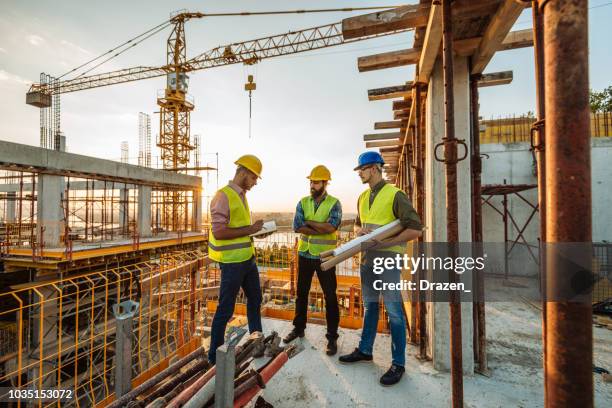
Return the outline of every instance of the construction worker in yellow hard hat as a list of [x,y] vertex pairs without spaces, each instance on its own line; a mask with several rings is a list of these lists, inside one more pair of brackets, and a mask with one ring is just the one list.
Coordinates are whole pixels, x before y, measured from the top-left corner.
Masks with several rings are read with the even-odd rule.
[[210,206],[211,216],[211,228],[209,234],[209,258],[219,263],[221,274],[221,278],[218,307],[213,318],[211,330],[211,340],[208,358],[212,364],[216,359],[216,349],[223,344],[226,326],[233,314],[237,295],[242,287],[247,299],[247,316],[250,333],[262,331],[260,308],[262,297],[258,271],[255,260],[255,251],[251,235],[262,229],[263,221],[259,220],[252,223],[246,192],[256,185],[261,175],[262,167],[261,161],[255,155],[244,155],[234,162],[238,166],[232,180],[215,194]]
[[327,271],[322,271],[321,266],[320,253],[337,247],[337,230],[341,223],[342,211],[340,201],[326,192],[327,185],[331,179],[331,173],[325,166],[319,165],[313,168],[308,178],[310,182],[310,195],[303,198],[297,204],[293,227],[295,232],[300,233],[299,246],[297,293],[295,315],[293,322],[294,328],[284,339],[286,344],[299,337],[304,337],[306,327],[309,292],[315,271],[324,294],[325,302],[327,329],[326,337],[328,341],[326,353],[332,355],[336,354],[338,333],[339,311],[336,293],[337,284],[334,267]]
[[234,164],[241,166],[249,170],[259,178],[261,178],[262,167],[262,163],[257,157],[253,155],[248,154],[242,156],[235,161]]

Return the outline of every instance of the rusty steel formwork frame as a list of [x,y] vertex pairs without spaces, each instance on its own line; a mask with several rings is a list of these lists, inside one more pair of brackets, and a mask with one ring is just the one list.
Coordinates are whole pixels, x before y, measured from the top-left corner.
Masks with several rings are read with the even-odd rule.
[[[445,114],[445,131],[442,143],[444,147],[444,158],[446,182],[446,198],[447,238],[451,257],[456,256],[457,252],[456,244],[459,240],[458,219],[457,161],[458,163],[457,146],[460,141],[455,137],[454,102],[453,38],[451,8],[451,0],[442,0],[442,44]],[[463,407],[463,371],[462,338],[461,305],[459,292],[453,289],[450,293],[449,305],[450,309],[450,339],[452,407]],[[455,272],[449,271],[449,282],[456,283],[457,279]]]
[[[558,1],[539,0],[536,5],[542,17],[544,93],[544,106],[546,151],[545,164],[545,194],[552,199],[546,202],[545,227],[545,240],[547,244],[570,242],[588,243],[592,241],[590,150],[589,119],[588,38],[588,0]],[[592,367],[593,352],[592,335],[592,304],[563,301],[548,301],[544,298],[545,308],[544,334],[545,348],[544,362],[545,380],[545,403],[546,407],[569,406],[593,407],[594,403]],[[567,279],[556,260],[545,254],[545,279],[547,294],[554,290]]]
[[[588,5],[586,0],[532,0],[536,89],[536,120],[531,126],[530,139],[536,160],[538,200],[537,206],[520,197],[532,207],[531,219],[538,211],[540,220],[540,243],[539,260],[542,292],[547,294],[566,279],[543,249],[546,243],[572,242],[591,243],[590,124],[588,94],[588,49]],[[593,406],[591,304],[549,301],[543,297],[542,332],[544,359],[544,406]],[[444,77],[445,137],[434,149],[434,157],[439,146],[444,146],[444,158],[434,158],[446,165],[447,241],[451,244],[458,241],[457,206],[457,161],[457,144],[465,144],[454,136],[453,62],[452,57],[453,44],[450,8],[451,0],[442,0],[443,50],[442,56]],[[477,74],[470,76],[472,197],[472,237],[474,242],[483,242],[482,217],[482,194]],[[415,208],[421,217],[425,216],[424,195],[423,135],[419,117],[421,107],[419,83],[414,83],[417,125],[410,132],[413,154],[400,157],[401,188],[407,189],[408,163],[412,167],[414,180],[412,192]],[[461,311],[456,293],[451,293],[451,374],[453,406],[463,406],[461,331]],[[480,301],[474,304],[474,355],[480,373],[487,373],[486,338],[483,287],[482,277],[474,277],[474,287],[480,294]],[[418,303],[416,324],[420,357],[426,358],[424,323],[425,310]]]
[[[476,243],[474,257],[482,256],[482,246],[477,244],[483,242],[483,236],[481,188],[482,161],[480,151],[479,106],[479,99],[478,82],[482,75],[478,74],[470,76],[471,132],[470,144],[471,158],[471,199],[472,241]],[[478,372],[482,374],[488,374],[488,368],[486,348],[486,328],[485,307],[484,274],[477,273],[473,275],[473,289],[477,294],[477,300],[473,306],[473,340],[474,358],[478,365]]]
[[[417,82],[415,85],[415,119],[416,123],[414,135],[415,167],[416,186],[415,188],[416,198],[415,202],[417,212],[423,221],[425,218],[425,194],[424,183],[425,177],[424,173],[425,165],[425,144],[424,119],[424,115],[422,115],[423,103],[421,96],[421,84]],[[426,313],[426,305],[419,290],[418,294],[417,313],[417,322],[419,351],[416,357],[422,361],[427,359],[427,336]],[[419,281],[425,278],[425,271],[419,268],[418,275]],[[421,244],[424,239],[422,235],[418,240]]]
[[[545,144],[545,92],[544,53],[543,30],[543,19],[537,0],[532,0],[532,14],[534,38],[534,56],[536,91],[536,121],[531,129],[531,147],[536,159],[536,170],[538,189],[538,198],[540,231],[540,247],[542,248],[545,243],[546,235],[546,187]],[[547,302],[543,298],[542,307],[542,346],[544,358],[544,381],[546,385],[547,373],[546,366],[547,347],[546,334],[546,308]],[[539,264],[540,278],[540,285],[542,293],[546,293],[545,264],[542,259],[544,251],[540,250],[540,260]],[[544,400],[547,400],[546,386],[544,388]]]

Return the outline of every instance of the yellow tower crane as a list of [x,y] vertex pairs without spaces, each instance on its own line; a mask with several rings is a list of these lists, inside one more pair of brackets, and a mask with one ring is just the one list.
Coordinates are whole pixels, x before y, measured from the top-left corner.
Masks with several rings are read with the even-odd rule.
[[184,25],[188,19],[204,17],[202,13],[178,13],[170,19],[174,27],[167,41],[167,82],[164,95],[156,100],[160,108],[160,126],[159,139],[157,145],[160,149],[161,157],[164,169],[177,170],[188,167],[191,152],[194,148],[191,142],[190,133],[190,113],[194,108],[193,100],[189,100],[188,91],[188,81],[189,83],[186,49],[186,45]]
[[[342,30],[343,23],[339,22],[217,47],[188,60],[185,33],[185,23],[191,19],[209,17],[293,14],[332,12],[345,12],[378,9],[389,9],[393,6],[351,8],[227,13],[208,13],[180,11],[171,15],[170,19],[111,50],[52,80],[33,84],[26,95],[26,103],[41,108],[41,124],[43,112],[59,103],[59,95],[72,92],[162,76],[167,78],[165,92],[157,98],[157,103],[160,107],[160,130],[157,145],[160,149],[163,169],[182,172],[196,169],[189,166],[190,153],[194,148],[190,135],[190,113],[194,108],[193,100],[188,93],[189,72],[238,63],[252,65],[264,59],[314,50],[413,30],[409,23],[404,26],[397,25],[394,30],[344,38]],[[167,64],[159,67],[141,66],[92,75],[85,75],[109,60],[116,57],[169,26],[173,28],[166,44]],[[101,59],[96,65],[72,79],[62,79],[67,75]],[[256,88],[252,79],[244,87],[250,92]],[[59,133],[59,106],[57,106],[57,129]]]

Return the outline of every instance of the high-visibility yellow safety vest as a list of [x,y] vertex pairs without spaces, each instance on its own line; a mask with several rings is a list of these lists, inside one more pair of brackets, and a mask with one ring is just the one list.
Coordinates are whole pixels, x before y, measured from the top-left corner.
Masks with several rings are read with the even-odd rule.
[[[389,223],[397,219],[393,212],[393,204],[396,193],[401,190],[393,185],[386,183],[376,195],[370,207],[370,199],[371,189],[368,189],[361,194],[358,201],[359,215],[361,222],[363,228],[368,228],[373,230]],[[408,245],[402,244],[385,248],[379,250],[404,254]]]
[[[245,261],[251,258],[255,253],[253,242],[251,236],[245,236],[232,239],[223,240],[215,238],[211,227],[209,234],[209,245],[208,243],[209,258],[217,262],[226,263],[236,263]],[[229,205],[229,222],[227,226],[231,228],[238,228],[251,225],[251,221],[249,207],[245,197],[244,203],[240,196],[230,185],[224,187],[219,191],[226,195]]]
[[[311,235],[301,234],[299,241],[298,251],[303,252],[308,252],[316,257],[322,252],[335,248],[337,244],[337,231],[331,233]],[[305,220],[310,221],[323,222],[327,222],[329,218],[331,210],[338,201],[337,199],[327,194],[325,199],[321,202],[316,211],[314,199],[310,196],[305,197],[301,199],[301,204],[304,214]]]

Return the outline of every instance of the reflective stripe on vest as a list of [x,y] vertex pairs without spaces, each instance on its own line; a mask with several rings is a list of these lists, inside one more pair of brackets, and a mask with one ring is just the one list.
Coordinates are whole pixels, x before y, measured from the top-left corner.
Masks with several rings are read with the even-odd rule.
[[[361,221],[362,227],[374,230],[397,219],[393,212],[393,204],[396,193],[401,190],[393,185],[386,183],[376,195],[370,207],[370,196],[372,190],[368,189],[361,194],[358,201],[359,216]],[[407,244],[402,244],[380,249],[380,251],[388,251],[402,254],[406,252]]]
[[[209,234],[209,245],[208,243],[209,258],[214,261],[224,263],[236,263],[245,261],[251,258],[255,253],[251,237],[245,236],[232,239],[223,240],[215,238],[211,227]],[[238,228],[251,225],[250,213],[248,203],[245,198],[244,202],[236,191],[231,186],[226,186],[219,191],[227,196],[229,207],[229,223],[226,225],[231,228]]]
[[[307,252],[314,256],[318,256],[322,252],[335,248],[337,244],[337,231],[327,234],[307,235],[303,234],[300,236],[298,252]],[[304,213],[305,221],[328,222],[331,211],[338,201],[335,197],[328,195],[320,204],[316,211],[314,208],[314,199],[310,196],[302,198],[300,202]]]

